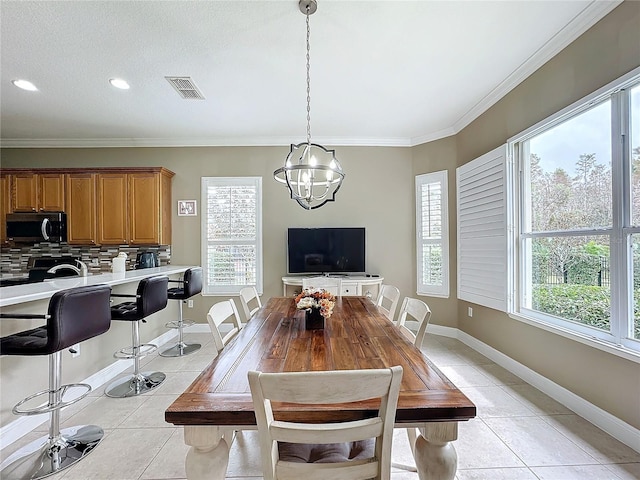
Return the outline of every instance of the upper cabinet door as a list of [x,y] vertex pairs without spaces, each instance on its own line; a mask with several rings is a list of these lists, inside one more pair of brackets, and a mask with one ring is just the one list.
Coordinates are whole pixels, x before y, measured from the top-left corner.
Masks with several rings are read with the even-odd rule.
[[123,245],[128,243],[128,201],[127,174],[123,173],[101,173],[97,175],[98,189],[98,193],[97,197],[98,203],[98,243],[101,244]]
[[38,174],[24,172],[11,175],[12,181],[12,195],[13,211],[20,212],[53,211],[64,211],[64,174]]
[[29,173],[18,173],[11,176],[12,209],[16,212],[36,212],[38,209],[38,198],[37,194],[38,184],[38,178],[37,174]]
[[10,201],[11,197],[10,192],[10,177],[6,175],[2,175],[0,178],[0,220],[1,224],[0,233],[0,243],[5,243],[6,239],[6,217],[7,213],[11,213]]
[[38,174],[38,211],[65,211],[64,174],[50,174]]
[[129,175],[129,199],[130,205],[129,212],[130,226],[130,243],[134,245],[139,245],[160,244],[160,175],[157,173],[135,173]]
[[96,215],[97,209],[96,186],[96,174],[88,173],[74,173],[66,175],[66,202],[68,241],[69,244],[92,245],[97,243],[97,224]]

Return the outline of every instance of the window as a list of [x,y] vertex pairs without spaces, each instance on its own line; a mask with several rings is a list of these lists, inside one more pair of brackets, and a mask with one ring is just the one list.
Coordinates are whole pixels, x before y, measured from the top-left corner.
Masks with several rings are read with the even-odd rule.
[[203,295],[237,295],[242,287],[253,286],[262,294],[262,198],[260,177],[202,177],[202,203],[203,207],[202,224],[203,239],[202,244],[202,261],[204,277],[203,286]]
[[447,204],[448,197],[447,190],[447,170],[433,173],[416,176],[416,208],[417,260],[417,294],[443,297],[449,297],[448,215]]
[[525,132],[510,142],[519,175],[517,188],[518,238],[517,261],[517,297],[512,308],[514,312],[534,320],[553,324],[573,332],[640,351],[640,75],[637,71]]

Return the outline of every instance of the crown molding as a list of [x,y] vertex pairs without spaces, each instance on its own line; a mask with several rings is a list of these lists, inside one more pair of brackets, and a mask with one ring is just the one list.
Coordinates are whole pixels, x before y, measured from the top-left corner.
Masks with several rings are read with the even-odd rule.
[[[199,147],[264,146],[288,146],[293,143],[298,143],[306,141],[305,137],[264,137],[246,138],[242,137],[180,138],[78,138],[56,139],[38,139],[16,138],[2,139],[1,148],[114,148],[137,147]],[[364,146],[409,147],[413,146],[410,139],[404,138],[357,138],[335,137],[317,137],[312,140],[316,143],[334,146]]]

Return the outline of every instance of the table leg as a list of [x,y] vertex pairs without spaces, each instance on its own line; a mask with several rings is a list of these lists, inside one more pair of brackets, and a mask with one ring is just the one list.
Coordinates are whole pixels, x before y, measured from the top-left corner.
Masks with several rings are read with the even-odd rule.
[[457,439],[457,431],[458,427],[457,422],[437,422],[426,424],[424,428],[420,428],[420,434],[415,441],[414,453],[419,480],[454,480],[457,467],[457,454],[451,442]]
[[185,463],[186,475],[189,480],[223,480],[225,479],[229,458],[229,444],[230,440],[234,432],[214,426],[184,426],[184,439],[186,444],[191,446],[186,456]]

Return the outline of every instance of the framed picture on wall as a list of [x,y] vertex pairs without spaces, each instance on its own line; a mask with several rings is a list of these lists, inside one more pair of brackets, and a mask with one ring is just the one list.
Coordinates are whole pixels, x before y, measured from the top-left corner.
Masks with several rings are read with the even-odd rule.
[[178,216],[197,216],[197,200],[178,200]]

